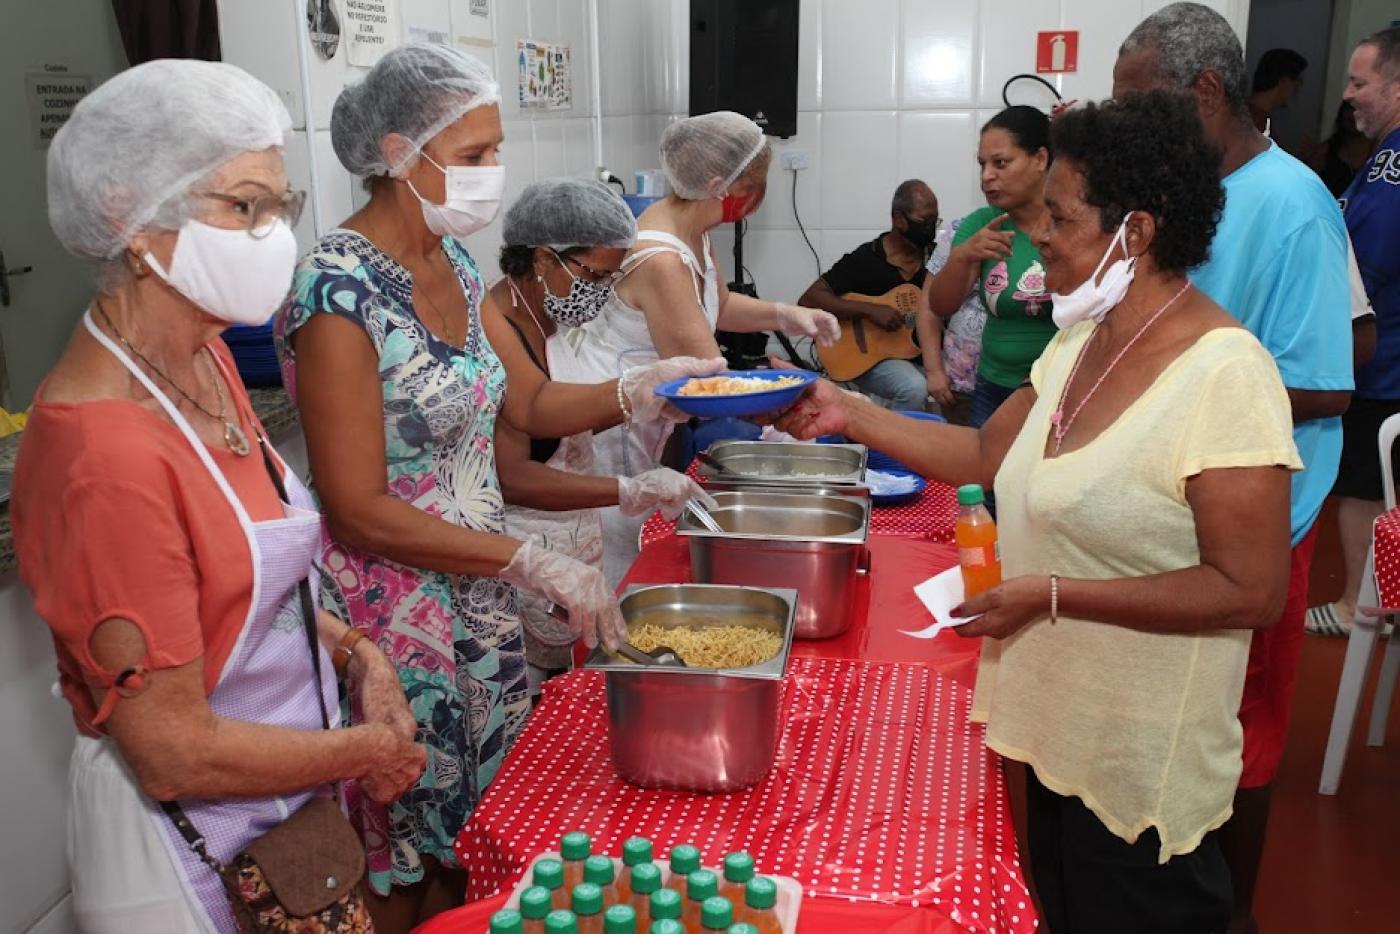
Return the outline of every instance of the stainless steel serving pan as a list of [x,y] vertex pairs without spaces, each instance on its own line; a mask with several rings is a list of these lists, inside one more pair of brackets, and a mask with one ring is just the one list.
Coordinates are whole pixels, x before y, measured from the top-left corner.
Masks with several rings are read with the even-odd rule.
[[717,534],[702,527],[690,516],[681,517],[676,534],[689,538],[693,579],[703,582],[764,587],[796,587],[799,597],[795,620],[796,638],[821,639],[836,636],[848,629],[856,616],[857,579],[869,570],[866,546],[871,508],[868,490],[857,488],[812,488],[735,488],[715,490],[716,507],[709,512],[725,531]]
[[774,763],[780,732],[781,680],[786,671],[793,634],[797,594],[794,590],[696,584],[673,584],[629,588],[619,605],[629,627],[644,621],[662,627],[693,625],[695,613],[718,617],[724,623],[767,629],[783,636],[778,655],[757,665],[734,669],[643,667],[615,659],[600,648],[593,651],[584,667],[606,673],[612,759],[621,777],[640,786],[703,792],[729,792],[749,787],[761,780]]
[[712,444],[705,453],[722,468],[718,470],[702,462],[699,468],[702,477],[728,483],[762,485],[860,486],[865,483],[867,448],[858,444],[812,444],[781,442],[742,441],[722,441]]

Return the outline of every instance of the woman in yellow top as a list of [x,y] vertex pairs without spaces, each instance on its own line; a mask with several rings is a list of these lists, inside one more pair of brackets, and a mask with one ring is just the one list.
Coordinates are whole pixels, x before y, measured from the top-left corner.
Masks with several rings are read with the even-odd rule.
[[1022,386],[981,430],[909,421],[821,383],[778,422],[801,438],[836,431],[885,451],[943,481],[996,483],[1005,583],[968,601],[956,612],[978,618],[960,628],[963,635],[985,635],[972,718],[986,721],[989,747],[1028,766],[1029,845],[1033,876],[1052,932],[1223,932],[1231,910],[1230,879],[1213,832],[1227,819],[1241,766],[1241,733],[1237,718],[1251,632],[1275,622],[1286,595],[1289,540],[1289,472],[1301,466],[1292,442],[1288,400],[1270,356],[1229,314],[1191,286],[1185,271],[1205,258],[1224,201],[1215,161],[1190,102],[1154,92],[1065,114],[1052,130],[1056,158],[1045,188],[1050,221],[1038,242],[1060,327]]

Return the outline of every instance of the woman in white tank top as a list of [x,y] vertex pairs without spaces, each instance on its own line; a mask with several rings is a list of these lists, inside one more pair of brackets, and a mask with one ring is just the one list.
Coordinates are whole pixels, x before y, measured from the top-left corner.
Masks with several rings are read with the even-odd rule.
[[[717,112],[674,122],[661,137],[660,155],[671,193],[641,214],[636,242],[626,258],[613,296],[594,321],[565,335],[554,371],[555,380],[586,382],[618,376],[629,367],[679,355],[719,356],[715,329],[738,332],[777,331],[831,343],[840,335],[837,320],[825,311],[762,300],[729,291],[720,276],[707,232],[722,224],[734,223],[757,210],[764,197],[771,150],[758,125],[734,112]],[[593,436],[596,472],[631,477],[657,466],[671,427],[650,424],[617,427]],[[638,552],[638,533],[645,517],[624,517],[614,508],[603,511],[605,577],[615,586]]]

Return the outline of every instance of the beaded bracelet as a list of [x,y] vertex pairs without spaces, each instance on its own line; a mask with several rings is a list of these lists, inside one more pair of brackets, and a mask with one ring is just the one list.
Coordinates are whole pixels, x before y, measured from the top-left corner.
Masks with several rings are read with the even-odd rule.
[[623,388],[623,381],[619,378],[616,383],[616,391],[619,408],[621,412],[624,426],[630,429],[632,421],[632,413],[626,404],[625,394]]
[[1058,604],[1059,596],[1058,592],[1059,578],[1057,574],[1050,574],[1050,620],[1051,624],[1057,623],[1058,613]]

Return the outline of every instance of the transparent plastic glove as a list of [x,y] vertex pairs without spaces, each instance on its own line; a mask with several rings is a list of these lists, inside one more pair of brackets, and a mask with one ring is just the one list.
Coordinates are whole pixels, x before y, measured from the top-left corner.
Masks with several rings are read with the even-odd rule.
[[635,477],[618,477],[620,511],[627,516],[645,515],[658,507],[667,520],[674,520],[681,514],[688,499],[695,498],[709,509],[717,505],[712,497],[696,482],[683,474],[667,468],[658,468],[643,473]]
[[727,362],[721,357],[706,359],[684,356],[678,356],[631,368],[625,371],[621,378],[622,390],[629,404],[634,422],[649,422],[664,418],[678,422],[688,421],[689,417],[668,404],[665,399],[655,396],[652,391],[656,386],[669,381],[689,377],[710,376],[724,369]]
[[833,315],[823,310],[779,302],[775,304],[777,318],[776,329],[790,336],[804,336],[811,337],[823,346],[832,346],[840,338],[840,327],[838,319]]
[[614,595],[599,570],[566,556],[526,541],[517,551],[510,562],[498,576],[510,584],[543,595],[568,611],[569,623],[591,649],[601,640],[608,649],[615,649],[626,636],[627,631]]

